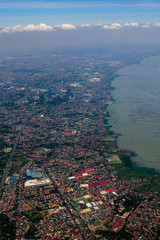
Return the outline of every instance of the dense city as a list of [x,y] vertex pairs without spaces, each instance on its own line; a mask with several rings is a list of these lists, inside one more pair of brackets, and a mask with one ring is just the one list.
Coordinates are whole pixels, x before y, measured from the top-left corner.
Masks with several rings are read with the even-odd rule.
[[130,158],[132,154],[129,150],[118,148],[117,143],[118,135],[111,130],[110,115],[108,106],[113,103],[111,82],[120,68],[138,60],[145,55],[143,51],[119,50],[108,50],[82,51],[78,52],[56,51],[41,54],[35,53],[23,56],[8,56],[0,59],[0,122],[1,126],[0,135],[0,176],[1,180],[0,187],[0,239],[87,239],[105,239],[114,240],[118,239],[149,240],[160,239],[160,208],[159,175],[155,172],[150,172],[146,170],[133,168]]

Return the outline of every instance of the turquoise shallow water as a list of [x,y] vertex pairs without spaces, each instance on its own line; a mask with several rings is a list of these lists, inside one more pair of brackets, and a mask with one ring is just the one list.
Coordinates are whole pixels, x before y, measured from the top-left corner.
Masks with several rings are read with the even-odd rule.
[[118,72],[119,77],[115,78],[112,83],[112,85],[115,89],[112,94],[115,101],[112,105],[109,106],[109,110],[111,115],[110,122],[112,126],[112,130],[116,133],[122,134],[118,138],[118,147],[128,149],[134,151],[137,155],[132,158],[132,162],[136,165],[149,168],[154,168],[160,172],[160,56],[155,56],[144,59],[138,63],[124,68],[119,71]]

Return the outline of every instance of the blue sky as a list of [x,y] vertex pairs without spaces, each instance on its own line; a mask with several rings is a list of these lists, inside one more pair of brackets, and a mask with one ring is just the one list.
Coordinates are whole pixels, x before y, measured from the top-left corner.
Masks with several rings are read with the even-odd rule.
[[95,1],[89,0],[84,1],[76,0],[72,1],[60,0],[55,1],[53,0],[8,0],[0,0],[0,27],[8,26],[12,26],[18,24],[24,25],[33,24],[37,24],[44,23],[50,25],[68,23],[77,25],[86,23],[95,24],[95,23],[110,24],[116,22],[122,24],[128,22],[138,22],[142,24],[149,22],[160,22],[160,0],[154,0],[156,1],[148,0],[116,0],[112,1],[104,0]]

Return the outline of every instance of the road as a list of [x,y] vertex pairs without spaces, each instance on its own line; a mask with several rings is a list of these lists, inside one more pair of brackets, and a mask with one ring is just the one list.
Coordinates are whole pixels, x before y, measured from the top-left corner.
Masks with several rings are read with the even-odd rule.
[[[21,128],[18,133],[16,139],[11,153],[8,159],[8,161],[4,169],[4,172],[1,180],[0,187],[0,196],[1,196],[4,185],[6,181],[6,179],[10,170],[12,163],[12,162],[14,155],[16,149],[20,139],[20,136],[22,132],[26,126],[30,121],[32,118],[41,113],[45,111],[43,109],[43,111],[41,110],[38,111],[28,118],[27,120]],[[46,112],[48,109],[48,108],[45,110]]]
[[1,197],[3,187],[4,187],[5,182],[11,167],[13,156],[14,158],[14,154],[18,144],[20,137],[21,134],[23,130],[28,122],[27,120],[27,123],[23,126],[22,127],[18,133],[17,137],[15,142],[11,153],[8,159],[8,161],[5,168],[4,167],[4,172],[1,180],[0,187],[0,195]]
[[63,204],[66,208],[71,217],[79,232],[81,236],[81,238],[85,240],[85,237],[80,227],[77,223],[76,219],[73,213],[69,207],[68,204],[59,190],[53,179],[50,174],[48,170],[45,166],[44,164],[43,167],[47,175],[55,188],[55,189],[59,195],[63,203]]

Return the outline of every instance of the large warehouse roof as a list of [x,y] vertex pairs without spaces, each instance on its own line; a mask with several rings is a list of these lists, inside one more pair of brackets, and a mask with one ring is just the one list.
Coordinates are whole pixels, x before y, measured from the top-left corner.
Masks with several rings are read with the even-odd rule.
[[35,179],[26,181],[24,185],[25,187],[34,186],[38,186],[47,185],[51,183],[49,179],[47,178],[39,180]]

